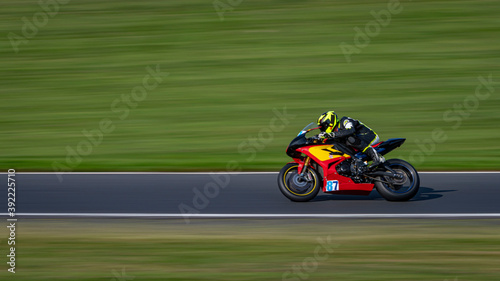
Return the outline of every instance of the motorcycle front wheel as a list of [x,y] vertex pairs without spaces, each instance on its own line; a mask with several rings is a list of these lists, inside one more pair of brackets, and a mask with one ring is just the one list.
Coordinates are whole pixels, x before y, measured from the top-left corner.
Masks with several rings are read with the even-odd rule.
[[278,185],[281,192],[289,199],[296,202],[304,202],[308,201],[312,199],[318,194],[320,187],[320,182],[317,173],[312,169],[308,167],[304,177],[301,177],[298,171],[298,163],[289,163],[282,168],[278,176]]
[[398,159],[390,159],[384,164],[400,175],[400,178],[383,177],[379,177],[380,181],[375,183],[377,191],[388,201],[406,201],[414,197],[418,192],[420,183],[419,176],[415,168],[408,162]]

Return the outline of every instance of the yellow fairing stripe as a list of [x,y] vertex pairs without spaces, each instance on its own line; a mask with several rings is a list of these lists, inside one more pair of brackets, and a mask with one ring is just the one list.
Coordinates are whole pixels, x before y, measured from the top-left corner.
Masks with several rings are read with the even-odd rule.
[[327,161],[335,158],[342,157],[349,157],[349,155],[343,154],[338,150],[337,150],[331,145],[319,145],[309,148],[309,153],[316,158],[321,161]]

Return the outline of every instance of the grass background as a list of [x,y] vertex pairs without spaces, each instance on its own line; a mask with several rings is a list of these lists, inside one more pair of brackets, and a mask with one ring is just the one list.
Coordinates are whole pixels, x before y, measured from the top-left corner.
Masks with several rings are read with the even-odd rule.
[[[0,271],[0,279],[5,280],[36,280],[119,280],[114,272],[124,280],[281,280],[283,273],[301,265],[307,257],[313,258],[315,250],[320,244],[317,240],[329,241],[333,251],[325,260],[319,261],[315,270],[312,266],[307,278],[300,278],[295,274],[288,275],[289,280],[354,280],[358,281],[381,280],[497,280],[500,275],[498,264],[500,253],[499,220],[489,220],[296,220],[279,221],[273,220],[193,220],[191,225],[184,224],[183,220],[65,220],[36,220],[24,219],[18,225],[16,239],[17,272],[14,276],[5,269]],[[318,254],[322,256],[326,253],[322,248]],[[4,238],[0,244],[8,245]]]
[[[71,166],[72,170],[123,171],[224,170],[228,161],[237,161],[238,167],[245,170],[277,170],[290,159],[283,153],[289,141],[301,128],[327,110],[335,110],[340,114],[359,119],[377,131],[382,139],[405,136],[407,143],[391,156],[411,160],[419,170],[499,170],[499,83],[487,100],[480,101],[478,107],[455,129],[442,115],[474,93],[480,75],[500,81],[500,32],[499,1],[401,1],[403,11],[393,15],[390,22],[348,64],[339,46],[343,41],[354,45],[355,27],[362,28],[373,19],[369,12],[387,9],[387,1],[307,1],[261,0],[243,1],[220,20],[211,0],[129,1],[72,1],[59,7],[59,12],[15,53],[8,38],[10,32],[22,36],[23,16],[30,20],[42,9],[35,0],[5,0],[0,11],[0,62],[0,120],[2,131],[0,135],[0,169],[35,170],[51,171],[54,161],[66,165],[67,147],[75,148],[84,139],[81,131],[97,129],[102,118],[112,119],[116,129],[76,165]],[[148,66],[157,64],[170,75],[122,120],[110,108],[112,102],[140,84]],[[268,127],[274,115],[273,110],[285,108],[295,117],[265,143],[259,143],[255,159],[246,141]],[[436,144],[434,152],[424,158],[410,157],[410,153],[419,149],[416,142],[428,139],[435,128],[442,128],[448,137],[447,142]]]

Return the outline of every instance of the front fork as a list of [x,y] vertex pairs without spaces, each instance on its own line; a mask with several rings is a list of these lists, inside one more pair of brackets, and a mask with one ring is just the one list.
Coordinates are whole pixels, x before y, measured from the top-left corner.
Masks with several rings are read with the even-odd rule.
[[299,163],[298,170],[299,175],[298,176],[299,181],[308,181],[312,180],[308,177],[307,173],[307,169],[310,163],[310,158],[308,155],[303,163]]

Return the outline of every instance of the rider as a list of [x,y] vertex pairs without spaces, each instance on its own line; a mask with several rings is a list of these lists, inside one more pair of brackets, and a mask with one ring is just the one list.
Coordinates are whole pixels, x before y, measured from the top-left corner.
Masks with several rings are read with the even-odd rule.
[[371,168],[385,162],[385,158],[378,153],[371,145],[376,143],[380,140],[377,134],[363,123],[355,119],[348,117],[343,117],[339,120],[335,112],[333,111],[328,111],[319,116],[317,123],[320,127],[321,133],[318,135],[322,138],[347,138],[345,143],[369,155],[373,161]]

